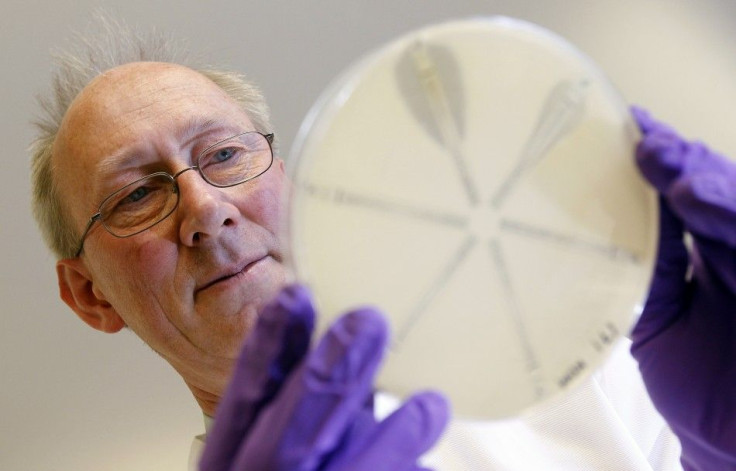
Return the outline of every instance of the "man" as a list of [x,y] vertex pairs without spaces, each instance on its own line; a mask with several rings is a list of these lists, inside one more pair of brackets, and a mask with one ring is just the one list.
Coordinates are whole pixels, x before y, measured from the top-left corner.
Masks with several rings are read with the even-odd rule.
[[[179,372],[207,417],[214,415],[245,337],[254,329],[262,305],[274,296],[287,280],[280,226],[286,182],[282,160],[273,159],[267,109],[258,91],[236,74],[212,71],[199,72],[168,62],[145,62],[147,52],[158,48],[135,43],[126,50],[134,56],[144,50],[143,57],[121,57],[119,46],[102,43],[95,58],[113,59],[109,64],[92,63],[81,73],[68,62],[57,82],[57,99],[34,149],[34,210],[46,238],[58,258],[57,269],[61,297],[80,318],[95,329],[111,333],[129,327]],[[320,354],[312,354],[313,383],[324,389],[313,396],[301,391],[293,397],[308,400],[308,405],[335,404],[345,425],[352,426],[370,395],[372,378],[386,339],[386,327],[374,313],[357,313],[339,324]],[[396,469],[414,469],[414,462],[438,437],[447,417],[445,402],[438,395],[424,394],[407,403],[407,409],[376,427],[401,433],[402,441],[392,440],[380,453],[396,448]],[[361,462],[366,469],[374,468],[376,458],[364,454],[373,444],[357,443],[344,458],[354,470]],[[349,430],[338,430],[324,452],[335,463],[333,448],[345,447]],[[262,448],[274,442],[276,424],[270,424],[257,457],[266,460]],[[366,368],[345,373],[362,353]],[[357,391],[346,390],[343,397],[329,388],[350,387],[357,381]],[[291,426],[283,433],[314,439]],[[265,319],[278,324],[281,311]],[[283,460],[286,452],[274,451],[274,459]],[[340,346],[341,339],[351,335],[351,340]],[[106,37],[121,38],[119,30]],[[329,416],[328,410],[312,422]]]
[[[76,59],[61,67],[55,102],[47,102],[49,116],[34,147],[34,211],[44,234],[56,257],[61,298],[91,327],[111,333],[129,327],[174,367],[183,378],[206,416],[217,415],[201,464],[203,470],[327,469],[417,469],[417,458],[435,443],[447,421],[448,407],[436,393],[419,393],[386,419],[377,422],[372,415],[372,382],[388,332],[378,313],[364,309],[343,317],[310,352],[309,341],[314,315],[307,293],[300,287],[281,288],[288,279],[280,226],[286,180],[282,161],[273,157],[267,109],[260,94],[238,75],[220,71],[196,70],[177,64],[168,56],[149,55],[149,42],[120,41],[121,32],[108,33],[109,43],[92,43],[91,63],[82,68]],[[674,469],[679,447],[660,418],[652,411],[624,348],[612,363],[572,395],[528,417],[504,423],[454,423],[435,458],[441,469],[527,469],[531,466],[552,469]]]

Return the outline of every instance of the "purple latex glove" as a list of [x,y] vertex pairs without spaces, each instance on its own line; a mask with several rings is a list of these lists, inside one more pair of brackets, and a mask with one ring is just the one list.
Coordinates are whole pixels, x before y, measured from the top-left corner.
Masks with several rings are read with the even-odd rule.
[[384,421],[376,422],[372,415],[372,384],[386,345],[388,334],[387,326],[382,316],[373,309],[356,310],[342,317],[331,327],[314,350],[307,350],[315,316],[307,289],[299,286],[286,287],[263,311],[253,335],[246,340],[228,389],[218,408],[213,429],[208,436],[200,465],[201,471],[318,471],[418,470],[416,460],[436,442],[448,419],[448,405],[440,395],[431,392],[416,394]]
[[[633,113],[643,133],[636,155],[640,170],[660,193],[660,237],[658,257],[649,296],[640,319],[632,332],[632,354],[637,359],[651,399],[682,442],[682,463],[686,470],[736,470],[736,164],[713,152],[702,144],[684,141],[672,128],[655,121],[643,110],[634,108]],[[689,251],[683,240],[684,230],[692,235],[693,244]]]

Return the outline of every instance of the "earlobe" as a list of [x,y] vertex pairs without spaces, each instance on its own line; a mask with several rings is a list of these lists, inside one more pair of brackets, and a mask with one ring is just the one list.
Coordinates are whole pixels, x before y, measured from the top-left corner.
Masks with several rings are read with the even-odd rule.
[[125,323],[111,304],[107,301],[102,293],[95,286],[84,263],[79,258],[73,259],[64,259],[57,262],[56,268],[61,299],[85,322],[92,327],[103,332],[114,333],[125,327]]

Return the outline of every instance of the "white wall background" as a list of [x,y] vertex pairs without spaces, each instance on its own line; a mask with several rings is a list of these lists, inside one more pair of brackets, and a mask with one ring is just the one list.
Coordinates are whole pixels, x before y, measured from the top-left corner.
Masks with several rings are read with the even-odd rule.
[[186,387],[173,371],[130,333],[107,335],[88,329],[57,298],[53,259],[41,242],[29,212],[29,166],[26,148],[33,136],[29,122],[35,114],[34,95],[48,89],[51,48],[65,43],[71,30],[83,30],[90,20],[90,12],[100,5],[131,23],[173,31],[211,61],[244,71],[261,84],[269,98],[284,153],[288,151],[301,119],[328,81],[356,57],[411,29],[446,19],[478,15],[502,14],[527,19],[560,33],[579,46],[605,70],[630,102],[642,104],[692,137],[697,137],[736,157],[736,3],[732,0],[428,0],[196,1],[1,0],[0,11],[0,141],[3,154],[0,169],[0,226],[2,259],[0,275],[0,470],[184,470],[191,437],[202,431],[201,416]]

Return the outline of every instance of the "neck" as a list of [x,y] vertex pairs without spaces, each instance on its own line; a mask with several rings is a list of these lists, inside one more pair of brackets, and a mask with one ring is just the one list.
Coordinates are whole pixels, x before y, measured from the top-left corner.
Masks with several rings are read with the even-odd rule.
[[213,417],[218,406],[224,394],[230,379],[234,362],[230,360],[226,361],[219,360],[214,361],[207,365],[199,365],[199,368],[179,368],[172,364],[178,372],[193,395],[197,403],[204,414]]
[[221,399],[222,392],[215,393],[201,389],[191,384],[187,384],[195,399],[204,414],[211,417],[214,417],[216,409]]

